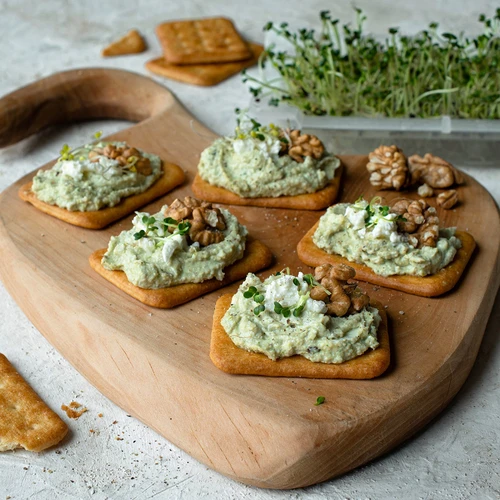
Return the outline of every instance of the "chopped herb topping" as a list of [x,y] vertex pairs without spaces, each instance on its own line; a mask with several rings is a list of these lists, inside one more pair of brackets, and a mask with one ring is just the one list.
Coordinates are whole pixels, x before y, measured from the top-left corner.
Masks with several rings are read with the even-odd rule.
[[315,406],[322,405],[326,400],[327,399],[323,396],[319,396],[316,401],[315,404]]

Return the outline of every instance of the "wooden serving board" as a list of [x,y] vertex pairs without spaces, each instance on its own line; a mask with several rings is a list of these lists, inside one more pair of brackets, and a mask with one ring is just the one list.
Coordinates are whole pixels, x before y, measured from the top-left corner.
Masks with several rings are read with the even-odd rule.
[[[463,384],[474,362],[500,281],[499,260],[500,221],[495,203],[485,189],[469,177],[460,191],[462,203],[456,210],[439,212],[445,224],[470,231],[479,246],[457,288],[443,297],[428,299],[362,284],[372,297],[388,305],[393,360],[387,373],[378,379],[362,381],[279,378],[227,375],[213,366],[208,355],[213,307],[221,290],[172,310],[155,310],[130,298],[91,270],[87,258],[94,250],[106,246],[110,237],[129,227],[132,215],[104,230],[94,231],[71,226],[40,212],[17,197],[18,187],[29,180],[29,175],[6,190],[0,197],[0,277],[26,315],[63,356],[106,396],[203,463],[229,477],[260,487],[291,488],[313,484],[343,473],[381,455],[408,438],[444,409]],[[187,170],[188,183],[145,209],[153,212],[176,197],[189,194],[200,153],[216,135],[195,121],[167,90],[144,77],[116,70],[89,69],[55,75],[0,99],[0,146],[13,143],[51,124],[98,117],[116,117],[143,121],[111,137],[157,154]],[[293,270],[309,270],[296,258],[296,244],[322,213],[242,207],[229,208],[249,229],[251,234],[266,243],[273,250],[277,262],[265,275],[288,266]],[[362,194],[369,198],[376,194],[368,182],[364,156],[342,157],[346,169],[340,198],[350,202]],[[313,405],[319,395],[327,399],[322,406]],[[235,291],[237,284],[223,290]],[[395,194],[385,192],[386,200]]]

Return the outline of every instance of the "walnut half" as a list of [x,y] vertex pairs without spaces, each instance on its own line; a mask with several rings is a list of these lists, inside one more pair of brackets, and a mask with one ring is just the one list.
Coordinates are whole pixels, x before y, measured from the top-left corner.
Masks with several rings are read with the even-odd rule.
[[293,130],[287,130],[286,133],[281,136],[290,141],[287,143],[282,143],[281,154],[287,154],[294,160],[299,163],[303,163],[306,156],[310,156],[317,160],[321,159],[324,154],[325,149],[323,144],[319,138],[310,134],[301,134],[300,130],[295,129]]
[[222,231],[226,229],[226,222],[224,216],[219,208],[213,207],[211,203],[205,202],[192,197],[187,196],[183,200],[175,199],[167,208],[164,212],[165,217],[170,217],[178,221],[189,221],[191,226],[188,235],[192,242],[197,242],[202,246],[206,246],[223,241],[225,236]]
[[450,187],[455,184],[462,184],[464,181],[463,175],[453,165],[441,158],[426,152],[423,158],[418,155],[413,155],[408,158],[408,162],[412,180],[412,183],[425,183],[432,188],[436,188],[440,189]]
[[410,177],[406,158],[401,150],[396,145],[388,146],[382,145],[369,154],[369,161],[366,166],[367,169],[370,174],[370,183],[378,189],[392,189],[399,190],[405,187],[409,184]]
[[355,277],[355,270],[350,266],[343,264],[332,265],[327,263],[315,268],[314,274],[315,278],[320,284],[312,288],[310,295],[312,299],[325,302],[327,309],[327,314],[340,317],[360,311],[369,304],[369,297],[358,288],[356,284],[349,284],[347,281]]

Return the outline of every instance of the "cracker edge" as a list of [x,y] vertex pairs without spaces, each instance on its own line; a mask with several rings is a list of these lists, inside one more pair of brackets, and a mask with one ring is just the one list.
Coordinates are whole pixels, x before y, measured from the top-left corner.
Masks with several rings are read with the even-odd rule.
[[250,352],[236,346],[232,341],[221,324],[221,319],[229,308],[233,295],[225,294],[218,299],[214,312],[210,349],[210,357],[215,366],[226,373],[244,375],[256,375],[280,377],[293,377],[334,379],[338,378],[351,379],[368,379],[377,377],[384,373],[390,364],[390,344],[388,332],[388,319],[382,304],[372,300],[371,305],[377,308],[382,320],[379,326],[378,332],[379,347],[344,363],[332,364],[313,362],[299,355],[274,361],[261,353]]
[[321,249],[314,244],[312,237],[319,224],[319,219],[299,242],[297,246],[297,254],[300,260],[309,266],[314,267],[326,263],[334,264],[341,263],[346,264],[354,268],[356,272],[355,279],[416,295],[426,297],[434,297],[444,294],[455,287],[463,273],[476,247],[476,243],[473,237],[467,232],[457,230],[455,234],[462,243],[462,247],[458,251],[452,263],[433,275],[423,277],[404,275],[398,275],[385,277],[378,275],[366,265],[352,262],[345,258],[335,254],[330,254]]
[[[182,66],[171,64],[163,57],[153,59],[145,63],[145,68],[151,72],[157,75],[185,83],[201,86],[213,86],[229,78],[244,69],[255,65],[264,49],[262,45],[252,42],[248,42],[252,54],[249,59],[242,61],[186,65]],[[165,65],[160,63],[165,60]]]
[[[101,50],[101,57],[118,57],[124,55],[131,55],[144,52],[147,48],[144,38],[137,29],[131,29],[123,36],[113,41]],[[132,41],[136,42],[136,46],[130,51],[130,42]]]
[[[252,56],[252,52],[247,43],[237,30],[233,21],[227,17],[221,16],[216,16],[197,19],[188,19],[167,21],[156,26],[155,31],[164,55],[165,60],[172,64],[180,65],[203,64],[208,64],[230,62],[238,62],[248,59]],[[165,30],[169,30],[171,25],[178,23],[184,24],[185,26],[192,25],[196,22],[207,22],[221,20],[225,21],[229,28],[233,30],[234,39],[240,41],[241,47],[235,51],[231,51],[226,48],[211,52],[207,52],[202,49],[197,51],[193,54],[188,54],[178,50],[172,49],[170,40],[178,38],[175,35],[165,34]]]
[[[66,435],[68,431],[68,427],[64,421],[52,410],[47,405],[38,395],[29,384],[18,372],[10,362],[5,355],[0,353],[0,375],[8,379],[10,385],[16,385],[15,395],[17,399],[11,401],[13,405],[20,399],[21,393],[23,400],[32,406],[31,413],[36,415],[36,418],[44,421],[44,431],[42,435],[35,435],[36,431],[27,429],[23,436],[25,438],[17,443],[11,442],[12,448],[3,451],[9,451],[15,449],[23,448],[29,451],[40,452],[60,442]],[[25,414],[22,414],[23,421],[24,426],[29,426],[30,422],[26,420]],[[2,436],[2,441],[4,445],[8,444],[9,437]]]
[[253,206],[269,208],[278,208],[304,210],[320,210],[329,207],[337,198],[340,187],[341,179],[344,167],[342,161],[335,171],[335,176],[324,188],[316,192],[291,196],[268,197],[254,198],[243,198],[225,188],[214,186],[203,180],[197,173],[192,184],[191,189],[196,196],[207,201],[231,205]]
[[113,207],[109,207],[94,211],[83,212],[79,211],[72,211],[53,205],[44,202],[38,199],[31,189],[32,181],[21,186],[18,192],[20,198],[29,203],[39,210],[47,214],[70,224],[88,229],[101,229],[133,212],[137,209],[151,202],[157,198],[166,194],[184,182],[185,178],[184,172],[178,165],[163,162],[163,175],[149,188],[145,191],[141,193],[123,198],[118,204]]
[[144,289],[130,283],[123,271],[109,271],[102,266],[101,259],[107,249],[100,249],[91,254],[89,258],[90,266],[100,275],[115,286],[135,299],[149,306],[160,308],[171,308],[187,302],[239,280],[244,279],[249,272],[256,272],[270,266],[273,260],[273,255],[270,249],[258,240],[249,239],[246,246],[244,256],[239,260],[224,269],[225,275],[223,280],[212,279],[199,283],[187,283],[159,289]]

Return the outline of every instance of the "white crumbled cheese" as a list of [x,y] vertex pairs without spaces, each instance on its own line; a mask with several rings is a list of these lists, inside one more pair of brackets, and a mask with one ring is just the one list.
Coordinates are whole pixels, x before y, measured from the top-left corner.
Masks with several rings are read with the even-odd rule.
[[392,233],[397,232],[397,227],[395,222],[391,220],[386,220],[381,218],[377,222],[373,229],[371,234],[373,238],[381,238],[390,239]]
[[165,262],[169,262],[172,256],[176,250],[183,249],[187,249],[187,244],[186,239],[184,235],[177,234],[172,236],[165,239],[164,245],[162,251],[162,257]]
[[84,164],[81,162],[69,160],[60,162],[60,170],[63,175],[68,175],[76,180],[80,180],[83,178],[84,168]]
[[265,153],[272,155],[278,155],[281,149],[281,145],[280,140],[271,136],[266,136],[266,139],[263,141],[258,140],[258,148]]
[[349,206],[346,210],[345,215],[354,228],[359,230],[365,228],[365,220],[368,214],[367,214],[366,210],[362,209],[363,210],[357,210]]
[[233,147],[234,151],[238,154],[242,154],[251,152],[253,149],[254,145],[252,140],[250,139],[235,139],[233,142]]
[[[299,273],[297,277],[300,286],[294,285],[295,276],[289,275],[283,275],[269,284],[266,288],[264,306],[269,310],[274,310],[274,303],[277,302],[283,307],[293,307],[298,303],[301,295],[307,293],[308,285],[303,279],[303,273]],[[326,313],[326,306],[324,302],[315,300],[308,298],[306,304],[306,308],[316,312]]]

